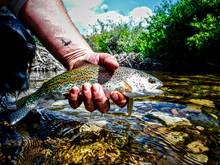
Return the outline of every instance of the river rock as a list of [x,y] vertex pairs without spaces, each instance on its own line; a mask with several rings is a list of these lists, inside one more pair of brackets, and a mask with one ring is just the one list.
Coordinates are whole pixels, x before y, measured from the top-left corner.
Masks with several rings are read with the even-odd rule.
[[159,112],[160,111],[157,111],[153,112],[149,112],[149,113],[157,118],[158,118],[166,123],[166,125],[170,126],[178,124],[185,125],[191,125],[190,121],[188,119],[180,117],[172,116],[167,113]]
[[184,142],[184,138],[188,136],[189,135],[183,132],[180,132],[174,131],[169,133],[168,133],[165,138],[166,138],[166,140],[175,145],[176,144],[180,142]]
[[213,108],[215,108],[215,105],[213,101],[205,99],[191,99],[188,101],[194,104],[205,106]]
[[187,155],[192,158],[196,160],[201,163],[207,163],[208,161],[208,156],[207,156],[203,154],[198,154],[188,153]]
[[187,145],[187,147],[191,152],[196,153],[202,153],[209,150],[209,148],[203,145],[201,141],[194,141],[190,143]]

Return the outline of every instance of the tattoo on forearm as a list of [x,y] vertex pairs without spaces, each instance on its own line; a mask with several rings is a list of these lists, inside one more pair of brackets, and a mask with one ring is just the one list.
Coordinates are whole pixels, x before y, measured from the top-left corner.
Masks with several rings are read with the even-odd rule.
[[64,46],[68,46],[72,41],[71,40],[67,40],[63,38],[61,38],[61,41]]

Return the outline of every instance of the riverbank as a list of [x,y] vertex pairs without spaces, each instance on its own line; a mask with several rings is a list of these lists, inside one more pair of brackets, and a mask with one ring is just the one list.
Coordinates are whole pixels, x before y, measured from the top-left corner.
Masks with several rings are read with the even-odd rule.
[[[184,63],[183,61],[169,62],[160,62],[159,60],[151,58],[143,58],[143,56],[137,53],[124,53],[126,52],[118,54],[113,54],[116,58],[120,66],[124,66],[129,67],[136,69],[150,71],[167,71],[175,73],[212,73],[219,74],[220,72],[220,66],[216,65],[212,63],[208,62],[205,64],[201,64],[194,62],[190,64],[191,63]],[[32,71],[64,71],[65,69],[61,63],[55,59],[45,47],[41,46],[37,46],[37,48],[36,55],[33,61],[32,67]]]
[[[144,70],[161,70],[162,68],[161,64],[149,58],[143,59],[140,54],[136,53],[121,53],[119,54],[114,54],[117,60],[121,67],[122,66],[130,67],[132,68]],[[42,46],[37,46],[36,56],[35,57],[33,61],[32,67],[32,71],[60,71],[65,70],[65,69],[60,62],[56,60],[46,48]]]

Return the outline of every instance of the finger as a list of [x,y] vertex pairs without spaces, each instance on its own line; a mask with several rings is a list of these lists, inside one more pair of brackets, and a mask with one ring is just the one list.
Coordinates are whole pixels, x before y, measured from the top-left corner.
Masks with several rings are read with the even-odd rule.
[[82,99],[80,95],[80,89],[77,87],[73,87],[69,92],[69,97],[68,98],[70,106],[74,109],[78,108],[81,104],[82,103]]
[[111,91],[110,97],[115,104],[121,107],[124,107],[127,103],[127,99],[124,95],[117,91],[113,91],[112,93]]
[[82,88],[82,92],[84,103],[86,109],[91,112],[95,110],[95,107],[92,99],[91,86],[89,83],[84,83],[86,84],[83,84]]
[[95,105],[95,106],[100,112],[105,113],[109,110],[110,106],[110,105],[109,101],[105,94],[101,85],[99,84],[93,84],[91,89],[92,91],[93,101]]
[[109,54],[105,53],[98,53],[99,59],[99,63],[97,64],[105,66],[109,71],[113,71],[117,69],[119,66],[119,65],[115,57]]

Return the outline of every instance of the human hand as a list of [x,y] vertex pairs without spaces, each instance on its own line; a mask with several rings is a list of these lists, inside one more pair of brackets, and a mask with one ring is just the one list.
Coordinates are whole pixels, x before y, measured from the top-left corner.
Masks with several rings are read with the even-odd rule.
[[[74,87],[70,90],[68,100],[69,98],[69,104],[70,104],[72,108],[76,109],[80,106],[82,102],[84,102],[85,108],[89,111],[91,112],[97,109],[102,113],[106,113],[109,109],[110,107],[109,98],[111,98],[114,103],[119,106],[122,107],[126,105],[127,101],[126,97],[124,95],[117,91],[113,91],[109,94],[105,94],[103,89],[101,85],[99,84],[92,84],[86,83],[82,85],[81,91],[78,87]],[[96,53],[83,58],[82,58],[76,63],[71,64],[72,68],[79,67],[81,63],[84,60],[94,64],[99,65],[106,67],[109,71],[113,71],[118,68],[119,65],[114,57],[106,53]]]

